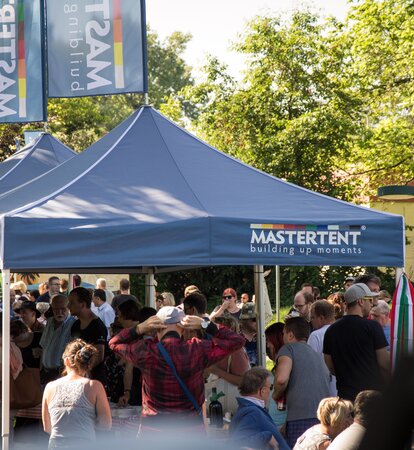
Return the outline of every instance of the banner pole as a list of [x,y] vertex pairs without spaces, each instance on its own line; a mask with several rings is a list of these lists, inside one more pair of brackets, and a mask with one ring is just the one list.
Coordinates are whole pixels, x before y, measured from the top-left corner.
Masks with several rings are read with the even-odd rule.
[[3,309],[2,316],[2,385],[2,402],[1,406],[2,418],[2,450],[9,450],[10,441],[10,306],[10,269],[3,269],[2,274],[2,295],[3,293],[2,305]]

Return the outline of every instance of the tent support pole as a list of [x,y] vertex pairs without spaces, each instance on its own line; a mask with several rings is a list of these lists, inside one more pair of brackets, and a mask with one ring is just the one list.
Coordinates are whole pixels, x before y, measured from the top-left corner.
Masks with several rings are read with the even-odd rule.
[[257,343],[258,361],[258,365],[265,368],[266,366],[266,352],[265,329],[265,319],[264,296],[264,282],[263,265],[254,265],[254,276],[255,294],[257,313],[258,317],[257,326]]
[[404,271],[404,268],[400,267],[397,267],[395,270],[395,285],[397,286],[400,279]]
[[73,274],[69,273],[68,276],[68,293],[69,293],[74,289],[73,278]]
[[151,272],[145,274],[145,305],[150,307],[155,308],[155,281],[154,272],[151,268]]
[[278,266],[275,266],[275,295],[276,299],[275,308],[276,318],[276,322],[280,322],[280,266],[276,265]]
[[9,450],[10,426],[10,270],[4,269],[2,272],[2,293],[3,297],[2,328],[3,329],[2,336],[2,403],[1,407],[2,413],[2,450]]

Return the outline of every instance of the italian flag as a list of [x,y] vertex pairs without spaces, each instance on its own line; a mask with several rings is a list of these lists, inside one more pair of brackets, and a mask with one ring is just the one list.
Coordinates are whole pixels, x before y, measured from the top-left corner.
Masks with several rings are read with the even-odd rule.
[[395,368],[396,363],[400,355],[406,353],[413,353],[414,333],[414,288],[405,273],[403,273],[398,283],[397,288],[393,296],[391,312],[391,355],[392,367]]

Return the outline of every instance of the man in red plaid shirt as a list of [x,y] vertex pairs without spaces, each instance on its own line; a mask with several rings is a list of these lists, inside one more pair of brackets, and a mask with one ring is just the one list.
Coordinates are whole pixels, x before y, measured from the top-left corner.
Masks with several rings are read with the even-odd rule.
[[[142,425],[155,429],[159,429],[159,424],[171,418],[175,419],[181,427],[200,425],[201,419],[192,403],[183,391],[169,366],[157,348],[157,340],[161,341],[169,355],[179,375],[201,408],[205,401],[204,389],[203,370],[244,346],[245,339],[241,336],[224,327],[219,329],[214,323],[198,316],[185,316],[183,311],[175,307],[168,306],[160,309],[156,316],[151,317],[147,320],[133,328],[123,330],[109,341],[110,348],[121,357],[132,363],[142,371],[143,388],[142,415]],[[195,337],[186,341],[181,338],[182,334],[185,329],[197,330],[204,329],[211,339],[202,340]],[[143,339],[143,335],[153,332],[157,331],[157,339]]]

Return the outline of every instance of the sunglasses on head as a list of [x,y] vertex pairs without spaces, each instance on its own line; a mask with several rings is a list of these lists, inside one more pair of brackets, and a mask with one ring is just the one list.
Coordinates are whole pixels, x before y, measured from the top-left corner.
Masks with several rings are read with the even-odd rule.
[[229,300],[234,297],[231,295],[225,295],[221,298],[224,300],[225,298],[225,300]]

